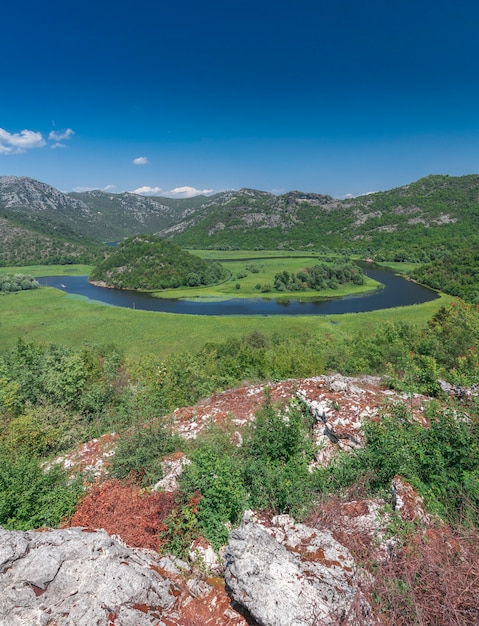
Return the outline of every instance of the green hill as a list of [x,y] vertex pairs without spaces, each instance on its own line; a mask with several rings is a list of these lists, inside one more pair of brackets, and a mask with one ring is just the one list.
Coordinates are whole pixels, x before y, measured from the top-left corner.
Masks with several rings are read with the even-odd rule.
[[479,175],[453,177],[438,175],[427,177],[404,187],[345,200],[336,200],[328,196],[293,192],[280,196],[249,190],[232,192],[220,202],[206,204],[189,217],[188,221],[165,230],[161,234],[171,236],[179,245],[192,247],[289,248],[304,249],[321,246],[335,249],[342,248],[375,254],[379,257],[391,259],[406,252],[411,260],[429,260],[431,253],[438,249],[452,249],[459,244],[479,238]]
[[90,277],[91,281],[104,283],[108,286],[120,288],[150,290],[214,284],[226,278],[230,274],[218,263],[206,261],[196,256],[184,251],[171,241],[161,239],[152,235],[139,235],[127,239],[112,251],[110,255],[95,268]]
[[0,215],[0,266],[17,266],[37,264],[48,264],[95,263],[101,257],[103,246],[78,242],[64,238],[52,236],[42,232],[38,232],[33,228],[28,228],[14,220],[8,219]]

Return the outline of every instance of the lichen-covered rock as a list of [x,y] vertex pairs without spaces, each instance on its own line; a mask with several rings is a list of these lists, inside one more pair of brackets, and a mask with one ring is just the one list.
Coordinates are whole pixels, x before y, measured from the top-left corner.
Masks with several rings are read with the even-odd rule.
[[431,516],[426,513],[423,499],[406,480],[401,477],[396,475],[393,479],[391,484],[392,492],[392,501],[393,507],[399,514],[404,521],[417,521],[427,526],[431,524],[432,520]]
[[164,460],[161,464],[163,478],[156,483],[153,487],[153,491],[160,491],[173,492],[178,490],[178,480],[181,476],[184,470],[185,466],[191,464],[191,460],[187,458],[185,454],[181,453],[175,453]]
[[113,626],[149,626],[153,623],[161,624],[162,611],[171,609],[175,604],[179,590],[172,582],[160,574],[155,556],[132,550],[102,531],[86,532],[78,528],[37,532],[6,531],[0,528],[0,623],[10,626],[36,625],[41,626]]
[[232,531],[225,553],[225,578],[234,600],[245,607],[256,621],[263,626],[304,626],[360,623],[364,625],[370,623],[370,608],[358,586],[359,571],[349,551],[335,540],[329,531],[321,531],[296,523],[287,515],[277,516],[269,528],[258,523],[252,514],[247,513],[238,529]]

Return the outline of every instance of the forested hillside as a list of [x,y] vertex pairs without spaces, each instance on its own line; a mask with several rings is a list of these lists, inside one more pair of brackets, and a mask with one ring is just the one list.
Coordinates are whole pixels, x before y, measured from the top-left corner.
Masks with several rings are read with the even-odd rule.
[[228,277],[229,273],[218,263],[205,261],[198,257],[182,250],[175,244],[170,241],[153,236],[140,235],[127,239],[116,248],[112,248],[110,254],[95,268],[90,277],[91,281],[104,283],[105,285],[120,288],[149,290],[214,284]]
[[75,237],[65,238],[50,235],[44,232],[44,224],[40,230],[24,226],[16,219],[9,219],[0,216],[0,266],[18,266],[34,264],[57,264],[90,263],[96,262],[102,255],[103,246],[83,241],[75,241]]
[[183,247],[231,249],[329,249],[354,251],[381,260],[404,260],[428,262],[457,247],[477,243],[479,223],[479,175],[457,176],[434,175],[395,189],[342,200],[325,195],[295,191],[278,196],[266,192],[248,189],[222,192],[210,197],[200,196],[185,200],[145,197],[130,193],[115,194],[98,191],[63,194],[44,184],[24,178],[0,177],[0,216],[43,234],[52,233],[77,243],[85,237],[103,241],[116,241],[138,233],[157,234],[173,240]]
[[464,246],[446,253],[433,262],[421,266],[412,272],[411,276],[420,282],[438,290],[460,297],[466,301],[479,304],[479,246],[475,245],[469,248]]

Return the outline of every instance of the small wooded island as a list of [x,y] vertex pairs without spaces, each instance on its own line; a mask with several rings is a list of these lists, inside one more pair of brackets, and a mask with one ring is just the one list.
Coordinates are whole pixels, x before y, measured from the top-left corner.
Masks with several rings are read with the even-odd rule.
[[126,239],[94,269],[90,276],[90,281],[110,287],[139,290],[147,290],[170,289],[185,286],[190,287],[215,284],[229,277],[229,273],[220,263],[204,260],[183,250],[172,242],[153,235],[136,235]]

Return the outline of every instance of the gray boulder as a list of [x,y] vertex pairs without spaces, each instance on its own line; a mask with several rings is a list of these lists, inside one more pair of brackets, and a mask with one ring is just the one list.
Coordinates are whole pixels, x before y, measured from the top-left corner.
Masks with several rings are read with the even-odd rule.
[[263,526],[256,521],[251,513],[246,513],[240,527],[231,533],[225,553],[225,578],[233,599],[246,608],[255,620],[263,626],[302,626],[371,623],[369,606],[360,590],[360,573],[349,551],[335,540],[329,532],[315,529],[294,522],[288,515],[273,517],[273,526]]
[[78,528],[43,531],[6,531],[0,527],[0,624],[7,626],[108,626],[115,623],[124,626],[149,626],[153,623],[162,625],[161,614],[174,606],[179,592],[177,587],[159,573],[158,559],[155,555],[132,550],[102,531],[88,532]]

